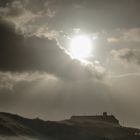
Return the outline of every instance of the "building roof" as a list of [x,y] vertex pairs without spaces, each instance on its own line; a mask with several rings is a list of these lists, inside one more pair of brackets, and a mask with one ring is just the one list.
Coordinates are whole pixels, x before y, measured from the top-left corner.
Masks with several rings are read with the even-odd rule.
[[110,115],[105,114],[107,115],[103,115],[89,116],[73,116],[72,115],[71,120],[76,121],[85,121],[100,122],[104,122],[108,123],[119,124],[119,121],[114,117],[116,116]]

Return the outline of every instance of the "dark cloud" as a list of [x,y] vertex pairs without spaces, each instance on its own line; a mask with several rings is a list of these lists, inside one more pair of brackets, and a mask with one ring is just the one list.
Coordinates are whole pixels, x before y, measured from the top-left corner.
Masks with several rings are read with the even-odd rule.
[[[70,0],[72,1],[64,0],[46,0],[48,1],[42,0],[14,0],[10,1],[6,0],[8,1],[1,2],[0,13],[1,17],[6,20],[15,24],[17,28],[22,30],[22,32],[30,33],[37,33],[41,26],[45,26],[46,25],[49,30],[53,29],[59,32],[59,31],[63,30],[64,31],[68,31],[69,29],[78,28],[82,28],[83,30],[92,31],[100,31],[106,29],[113,29],[126,27],[124,28],[130,28],[134,27],[134,23],[136,28],[139,27],[140,22],[137,19],[139,18],[138,14],[136,14],[140,12],[140,2],[137,0],[122,0],[124,1],[118,0],[119,1],[113,0],[106,0],[106,2],[99,0],[75,0],[77,1]],[[82,7],[83,8],[78,8],[78,7]]]
[[117,60],[118,60],[123,63],[127,63],[138,64],[139,66],[140,62],[140,50],[139,49],[135,49],[123,48],[124,49],[115,50],[114,49],[111,53],[113,57]]
[[[54,17],[56,12],[53,10],[51,4],[52,6],[53,1],[47,1],[41,0],[43,1],[34,0],[36,1],[26,0],[12,0],[14,1],[10,1],[4,4],[0,4],[2,5],[0,8],[0,16],[3,20],[8,22],[14,24],[16,30],[23,33],[24,34],[28,35],[31,34],[37,34],[39,29],[39,32],[40,30],[40,28],[44,28],[44,30],[48,29],[48,20]],[[42,34],[40,32],[38,33]]]
[[100,73],[93,67],[87,67],[83,65],[78,61],[76,60],[72,60],[69,55],[68,55],[61,49],[57,46],[56,41],[52,40],[49,40],[45,38],[40,38],[35,36],[29,37],[25,37],[16,33],[13,29],[1,23],[0,26],[0,37],[1,39],[0,44],[1,42],[0,51],[0,70],[3,71],[23,72],[26,71],[44,71],[58,76],[63,79],[82,79],[94,76],[96,77],[100,77]]

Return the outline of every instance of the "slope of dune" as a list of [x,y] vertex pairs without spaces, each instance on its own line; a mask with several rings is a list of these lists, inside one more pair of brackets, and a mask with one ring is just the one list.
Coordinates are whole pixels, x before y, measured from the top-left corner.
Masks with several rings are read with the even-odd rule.
[[140,130],[138,129],[124,127],[120,125],[116,125],[109,123],[105,122],[101,122],[81,121],[76,121],[72,119],[61,121],[56,121],[58,122],[52,121],[46,121],[39,119],[30,119],[24,118],[20,116],[8,113],[1,112],[0,115],[0,140],[51,140],[140,140]]

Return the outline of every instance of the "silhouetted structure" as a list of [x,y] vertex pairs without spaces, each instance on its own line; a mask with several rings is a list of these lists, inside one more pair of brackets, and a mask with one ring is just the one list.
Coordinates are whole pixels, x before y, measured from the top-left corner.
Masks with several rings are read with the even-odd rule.
[[112,115],[108,115],[107,112],[103,112],[103,115],[89,116],[72,116],[70,120],[75,121],[82,122],[86,122],[101,123],[109,123],[117,125],[119,125],[119,121],[115,118],[116,117]]
[[107,116],[107,112],[103,112],[103,116]]
[[[46,121],[36,118],[38,119],[31,119],[25,118],[15,114],[0,112],[0,140],[22,140],[20,139],[37,140],[67,140],[140,140],[140,130],[138,129],[131,128],[125,127],[118,125],[115,116],[113,119],[112,115],[108,115],[104,111],[103,115],[95,116],[74,116],[70,119],[69,120],[57,121]],[[109,120],[110,123],[106,122]],[[71,120],[74,119],[76,120]]]

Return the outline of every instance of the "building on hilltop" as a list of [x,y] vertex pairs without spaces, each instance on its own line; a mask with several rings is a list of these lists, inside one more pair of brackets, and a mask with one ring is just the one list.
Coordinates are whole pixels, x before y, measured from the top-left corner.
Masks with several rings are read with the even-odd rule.
[[89,116],[72,116],[70,120],[73,121],[81,122],[85,122],[100,123],[107,123],[112,124],[119,125],[119,120],[116,119],[115,116],[111,115],[108,115],[107,112],[103,112],[103,115]]

